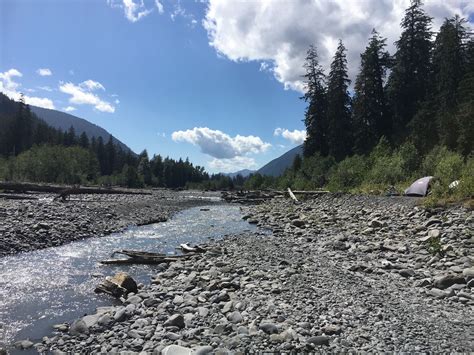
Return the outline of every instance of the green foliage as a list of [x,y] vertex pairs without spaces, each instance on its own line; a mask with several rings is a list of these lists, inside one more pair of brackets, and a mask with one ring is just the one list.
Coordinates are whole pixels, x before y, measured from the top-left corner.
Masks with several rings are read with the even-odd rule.
[[51,182],[69,184],[73,184],[84,183],[95,179],[98,172],[98,162],[94,155],[89,151],[79,147],[66,147],[44,145],[42,146],[35,146],[15,157],[10,158],[11,164],[9,168],[8,177],[13,180],[37,182]]
[[426,247],[428,251],[429,252],[433,255],[438,255],[443,256],[444,253],[443,250],[440,237],[435,237],[437,238],[430,238],[427,242],[427,243]]
[[328,188],[332,190],[342,191],[346,191],[351,189],[362,184],[367,170],[367,160],[364,156],[354,155],[343,160],[336,165],[332,168],[329,177],[329,181]]

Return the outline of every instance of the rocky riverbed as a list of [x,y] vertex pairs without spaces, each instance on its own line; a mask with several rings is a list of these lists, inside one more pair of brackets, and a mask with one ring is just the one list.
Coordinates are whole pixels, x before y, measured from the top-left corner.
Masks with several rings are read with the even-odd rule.
[[120,231],[130,225],[142,225],[165,221],[173,214],[186,208],[207,204],[211,201],[218,199],[219,194],[215,193],[187,192],[175,192],[167,190],[153,190],[150,195],[78,195],[65,202],[53,201],[55,195],[37,194],[40,200],[5,200],[0,198],[0,257],[10,254],[61,245],[65,243],[90,237],[96,237]]
[[[273,232],[270,236],[262,232],[233,236],[208,245],[209,251],[188,260],[157,266],[150,285],[141,287],[136,294],[129,294],[122,305],[100,309],[97,313],[58,327],[58,332],[33,346],[39,351],[98,353],[132,352],[166,354],[243,353],[259,351],[322,351],[327,352],[356,351],[465,352],[474,351],[474,213],[459,207],[442,210],[424,210],[409,199],[325,195],[299,204],[280,198],[245,210],[247,220]],[[16,345],[29,347],[34,345],[27,341]]]

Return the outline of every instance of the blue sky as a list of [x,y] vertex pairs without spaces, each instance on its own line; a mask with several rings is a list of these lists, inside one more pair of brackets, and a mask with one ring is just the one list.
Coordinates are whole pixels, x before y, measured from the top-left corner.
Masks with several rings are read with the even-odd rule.
[[[272,1],[264,7],[262,1],[94,0],[0,0],[0,89],[13,97],[23,91],[31,103],[66,111],[102,126],[137,152],[146,148],[150,155],[159,154],[176,158],[187,157],[211,171],[233,171],[243,168],[257,168],[298,144],[304,139],[303,117],[305,105],[299,98],[303,87],[301,80],[303,58],[308,44],[317,43],[323,65],[327,66],[340,36],[346,41],[351,77],[356,72],[359,54],[374,26],[393,44],[399,34],[398,26],[406,4],[372,0],[344,4],[343,0],[323,1],[317,6],[307,1]],[[425,5],[437,24],[446,16],[458,13],[472,19],[473,5],[467,1],[449,1],[433,0]]]

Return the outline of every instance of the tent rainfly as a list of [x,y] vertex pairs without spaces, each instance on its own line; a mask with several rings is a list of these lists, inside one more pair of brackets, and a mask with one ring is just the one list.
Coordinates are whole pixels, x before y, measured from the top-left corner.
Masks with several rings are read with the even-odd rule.
[[410,187],[405,190],[405,195],[410,196],[426,196],[428,192],[430,186],[430,182],[433,178],[433,176],[427,176],[419,179],[414,182]]

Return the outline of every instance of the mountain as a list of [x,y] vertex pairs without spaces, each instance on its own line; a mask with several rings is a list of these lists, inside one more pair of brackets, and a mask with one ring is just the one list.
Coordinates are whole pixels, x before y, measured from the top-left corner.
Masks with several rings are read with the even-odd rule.
[[255,173],[255,170],[244,169],[233,173],[227,173],[223,174],[229,177],[232,178],[233,178],[237,176],[237,175],[241,175],[242,177],[246,177],[250,175],[251,174]]
[[271,161],[257,171],[258,174],[265,175],[274,176],[276,177],[282,175],[286,169],[290,167],[293,163],[295,157],[298,155],[303,156],[303,145],[301,145],[296,147],[285,153],[279,157]]
[[[30,106],[32,112],[45,121],[49,126],[66,131],[72,126],[74,127],[77,136],[85,132],[89,138],[101,136],[106,144],[111,134],[106,130],[86,120],[70,114],[59,111],[34,106]],[[132,151],[129,147],[119,140],[113,137],[113,140],[115,144],[120,146],[124,151]]]

